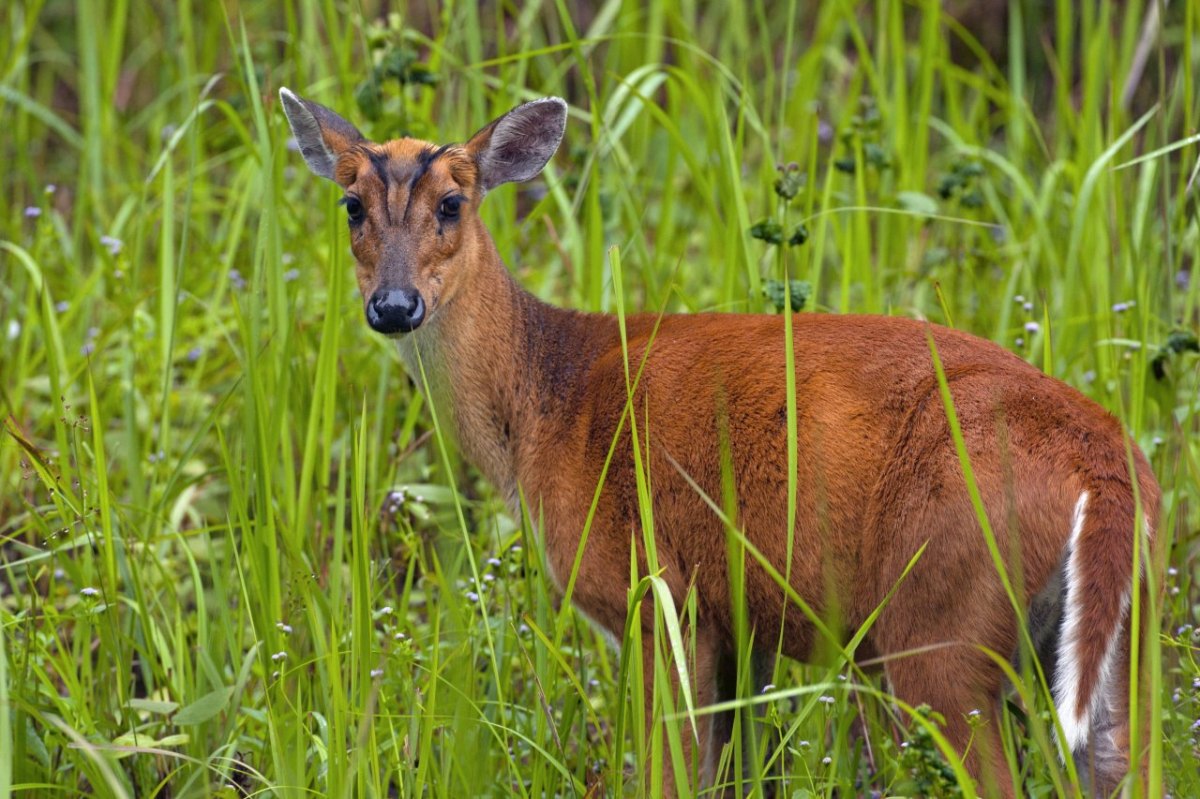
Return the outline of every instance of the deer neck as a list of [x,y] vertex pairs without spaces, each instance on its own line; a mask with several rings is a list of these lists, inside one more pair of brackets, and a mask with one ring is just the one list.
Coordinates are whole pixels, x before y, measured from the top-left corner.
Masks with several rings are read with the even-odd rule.
[[607,326],[608,316],[567,311],[542,302],[516,284],[492,246],[489,256],[465,288],[430,318],[428,325],[400,340],[400,349],[411,377],[424,388],[444,431],[452,430],[464,455],[500,490],[514,513],[518,507],[521,460],[539,438],[554,434],[558,420],[574,418],[571,408],[580,402],[583,377]]

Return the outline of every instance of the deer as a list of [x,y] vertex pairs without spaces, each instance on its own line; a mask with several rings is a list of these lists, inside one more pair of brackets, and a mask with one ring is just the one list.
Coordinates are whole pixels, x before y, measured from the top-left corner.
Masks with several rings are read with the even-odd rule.
[[[528,518],[556,588],[578,568],[571,601],[589,620],[618,640],[629,621],[650,635],[653,613],[629,620],[630,562],[647,572],[634,454],[645,459],[658,571],[677,607],[694,591],[694,658],[686,666],[698,706],[736,698],[733,604],[742,600],[755,645],[803,662],[821,642],[813,620],[793,607],[799,599],[819,613],[836,609],[846,630],[858,629],[879,609],[853,657],[881,665],[889,693],[910,706],[925,704],[945,717],[944,735],[973,776],[997,796],[1015,795],[995,723],[974,731],[967,714],[976,709],[997,720],[1006,686],[1002,658],[1017,656],[1025,624],[1055,704],[1060,756],[1073,757],[1096,795],[1109,795],[1131,776],[1130,735],[1131,597],[1146,588],[1143,570],[1159,512],[1160,491],[1144,454],[1105,408],[994,342],[914,318],[805,312],[791,316],[795,408],[788,407],[786,325],[782,315],[641,313],[618,317],[554,307],[522,289],[509,273],[477,211],[488,193],[502,185],[532,180],[552,158],[565,134],[569,105],[555,96],[526,102],[493,120],[464,143],[438,144],[407,137],[374,144],[334,111],[282,88],[279,99],[308,169],[340,186],[367,325],[395,342],[409,374],[450,417],[461,452],[498,489],[516,518]],[[711,784],[730,731],[727,714],[699,714],[684,753],[704,784]],[[714,505],[726,477],[735,485],[737,531],[761,556],[745,560],[743,597],[730,596],[727,524]],[[952,430],[951,408],[978,498],[1013,587],[1010,594],[990,552]],[[788,530],[789,416],[796,435],[794,524]],[[644,434],[636,446],[623,416],[631,409]],[[642,653],[647,675],[655,668],[652,645]],[[579,546],[597,492],[587,541]]]

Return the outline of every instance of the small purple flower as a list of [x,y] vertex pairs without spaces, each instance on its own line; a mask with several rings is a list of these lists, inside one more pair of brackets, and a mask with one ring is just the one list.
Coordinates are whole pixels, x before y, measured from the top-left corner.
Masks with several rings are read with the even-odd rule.
[[1023,310],[1030,313],[1033,309],[1033,303],[1028,301],[1022,304]]
[[1025,323],[1024,330],[1028,333],[1032,335],[1038,333],[1040,330],[1040,324],[1034,321],[1030,321]]
[[203,354],[203,349],[197,346],[189,350],[186,356],[188,361],[194,363],[198,361]]
[[229,270],[229,279],[235,290],[241,291],[245,288],[246,284],[245,280],[239,270],[235,268]]
[[90,340],[83,343],[80,348],[81,356],[87,357],[94,353],[95,347],[94,343]]
[[282,276],[284,282],[292,282],[299,278],[300,274],[299,269],[293,268],[284,272]]
[[63,300],[55,304],[55,308],[56,312],[61,313],[65,313],[69,309],[70,305],[68,301]]
[[823,120],[819,120],[817,133],[819,142],[823,144],[827,144],[833,140],[834,136],[834,129],[829,123]]
[[56,192],[57,188],[56,184],[50,183],[45,186],[44,191],[47,194],[53,194]]
[[373,678],[378,678],[383,676],[384,672],[383,668],[375,668],[370,671],[370,676]]
[[294,136],[289,136],[286,141],[285,145],[287,150],[291,152],[300,152],[300,147],[298,142]]
[[379,615],[384,616],[390,615],[394,613],[393,607],[389,605],[385,605],[378,611]]
[[487,560],[487,564],[492,567],[499,567],[503,563],[500,559],[496,557],[492,557]]
[[290,634],[293,632],[293,628],[289,625],[281,621],[276,623],[276,626],[278,630],[285,634]]
[[89,598],[94,598],[100,595],[99,590],[93,587],[85,587],[79,590],[80,595]]
[[1135,306],[1136,302],[1132,300],[1113,304],[1112,309],[1113,312],[1118,314],[1123,313]]
[[27,218],[39,218],[42,214],[42,209],[36,206],[29,206],[24,209],[24,216]]
[[471,602],[476,604],[479,600],[479,596],[476,592],[472,591],[468,591],[465,596]]
[[1024,337],[1017,337],[1014,342],[1015,346],[1020,347],[1024,346],[1025,342]]
[[108,251],[110,255],[115,256],[121,252],[124,243],[118,238],[108,235],[101,235],[100,242]]

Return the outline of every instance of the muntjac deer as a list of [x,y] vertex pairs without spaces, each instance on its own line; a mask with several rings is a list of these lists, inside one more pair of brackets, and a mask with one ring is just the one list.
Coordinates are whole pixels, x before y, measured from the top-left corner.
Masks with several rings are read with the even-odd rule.
[[[627,317],[628,361],[645,364],[631,404],[644,435],[658,565],[677,603],[693,588],[698,599],[692,678],[700,705],[728,700],[735,662],[725,523],[706,498],[722,496],[723,468],[736,487],[738,524],[747,540],[813,609],[833,609],[854,630],[897,588],[856,653],[883,662],[890,692],[909,704],[927,703],[946,717],[948,739],[1003,796],[1013,795],[994,723],[973,736],[966,716],[973,708],[998,718],[1004,674],[989,652],[1007,657],[1019,649],[1017,620],[974,509],[941,396],[930,341],[935,342],[981,499],[1028,618],[1061,721],[1063,751],[1071,752],[1099,795],[1109,795],[1129,769],[1130,612],[1136,547],[1153,533],[1161,494],[1143,455],[1103,408],[997,345],[957,331],[908,319],[807,313],[793,317],[797,445],[796,517],[789,551],[785,328],[782,316],[707,314]],[[461,447],[520,513],[520,497],[536,524],[553,581],[569,576],[610,446],[617,441],[581,559],[573,600],[592,621],[620,638],[624,628],[631,554],[645,570],[630,425],[619,425],[629,400],[621,333],[614,316],[552,308],[521,289],[510,277],[476,211],[489,190],[536,176],[555,152],[565,131],[567,104],[556,97],[529,102],[494,120],[464,144],[436,145],[408,138],[373,144],[333,111],[281,89],[282,105],[307,166],[340,186],[369,327],[396,340],[409,370],[419,381],[418,356],[436,402],[451,410]],[[782,654],[802,660],[812,652],[816,631],[765,568],[748,557],[744,583],[748,622],[771,651],[782,628]],[[727,720],[703,714],[688,755],[709,782],[729,732]],[[903,572],[923,545],[926,549],[906,577]]]

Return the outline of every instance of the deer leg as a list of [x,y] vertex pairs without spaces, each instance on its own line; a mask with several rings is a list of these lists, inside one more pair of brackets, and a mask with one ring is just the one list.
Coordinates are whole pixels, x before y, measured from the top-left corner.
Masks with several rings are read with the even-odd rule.
[[[945,718],[943,733],[951,745],[964,759],[966,768],[979,784],[982,796],[1014,797],[1012,780],[1005,763],[998,727],[1001,709],[1000,696],[1003,673],[988,656],[971,646],[953,645],[922,654],[896,656],[885,665],[893,696],[909,705],[926,704]],[[975,710],[983,715],[983,725],[972,726],[967,719]]]

